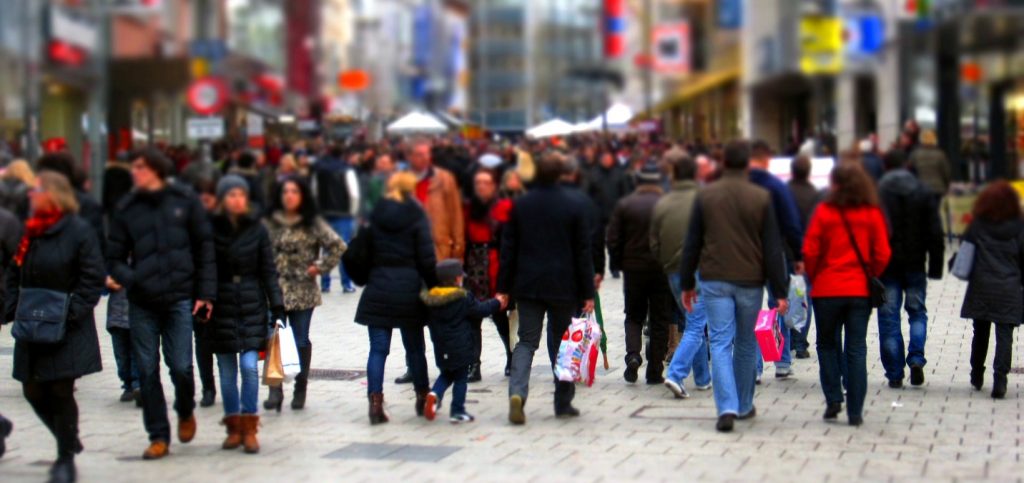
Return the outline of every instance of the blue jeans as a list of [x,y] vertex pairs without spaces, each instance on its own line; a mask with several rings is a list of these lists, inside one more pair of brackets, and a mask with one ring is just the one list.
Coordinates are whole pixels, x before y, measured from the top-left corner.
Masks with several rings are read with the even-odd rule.
[[679,343],[669,365],[667,379],[680,384],[689,374],[692,366],[694,374],[694,381],[697,386],[707,386],[712,380],[708,362],[708,349],[705,332],[707,325],[707,316],[706,305],[702,295],[698,289],[698,299],[694,306],[694,311],[687,314],[681,303],[681,274],[673,273],[668,276],[672,294],[678,309],[684,314],[686,322],[682,338]]
[[[327,223],[347,244],[351,241],[354,231],[355,223],[353,217],[332,217],[324,219]],[[350,289],[353,287],[352,282],[348,275],[345,271],[343,265],[339,263],[338,268],[341,275],[343,288]],[[331,274],[329,272],[321,274],[321,289],[325,291],[329,290],[331,286]]]
[[[251,350],[236,354],[216,354],[220,375],[222,399],[225,415],[254,414],[258,413],[259,377],[257,366],[259,355],[258,351]],[[241,391],[239,391],[238,380],[239,371],[242,376]]]
[[468,368],[462,368],[454,370],[442,370],[433,387],[432,392],[436,394],[439,402],[442,399],[449,386],[453,386],[453,395],[451,404],[450,413],[453,416],[466,413],[465,406],[466,395],[468,388],[467,384],[468,380]]
[[[827,403],[843,403],[843,377],[847,391],[847,413],[851,416],[861,416],[867,389],[866,348],[867,325],[872,311],[869,301],[866,297],[841,297],[839,298],[817,298],[813,300],[814,309],[817,313],[815,321],[818,333],[817,347],[821,385]],[[841,332],[846,335],[840,343]]]
[[311,321],[314,309],[305,309],[307,310],[289,311],[285,314],[288,324],[292,329],[296,343],[297,349],[311,346],[311,342],[309,336]]
[[[906,365],[923,367],[927,362],[924,354],[927,332],[928,313],[925,304],[927,285],[927,278],[925,272],[913,272],[895,276],[888,276],[881,278],[887,290],[887,302],[878,310],[878,323],[880,338],[880,348],[881,360],[885,370],[886,378],[890,380],[902,380],[905,374],[904,369]],[[910,337],[909,346],[905,347],[903,338],[900,312],[901,306],[907,311],[910,327]]]
[[195,386],[193,368],[193,350],[192,341],[193,333],[192,302],[186,300],[161,309],[146,308],[132,303],[129,310],[132,344],[136,360],[138,364],[144,423],[151,441],[172,442],[165,397],[159,373],[160,351],[162,345],[165,363],[169,366],[171,379],[175,389],[175,400],[174,407],[180,419],[192,417],[195,406]]
[[[369,326],[368,330],[370,345],[370,350],[367,363],[368,394],[383,393],[383,385],[385,364],[390,351],[393,328]],[[425,341],[422,327],[412,328],[401,327],[400,331],[404,348],[407,355],[406,359],[409,370],[413,377],[413,385],[416,390],[428,390],[430,386],[425,355]]]
[[763,287],[743,287],[726,282],[702,280],[701,288],[707,311],[713,372],[714,396],[718,414],[747,415],[753,408],[753,402],[758,351],[754,328],[763,298]]
[[139,378],[139,370],[132,353],[131,336],[130,329],[116,328],[112,327],[107,330],[111,337],[112,347],[117,368],[117,373],[119,378],[122,382],[122,389],[127,391],[140,389]]

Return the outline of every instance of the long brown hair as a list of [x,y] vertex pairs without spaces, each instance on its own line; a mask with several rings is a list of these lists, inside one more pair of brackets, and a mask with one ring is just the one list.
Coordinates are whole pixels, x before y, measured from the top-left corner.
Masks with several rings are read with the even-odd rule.
[[1022,214],[1019,197],[1017,193],[1009,183],[1003,180],[999,180],[990,184],[984,189],[975,202],[972,212],[974,218],[996,223],[1021,218]]
[[870,177],[859,163],[851,162],[842,162],[834,167],[831,173],[831,191],[828,197],[828,203],[841,207],[878,206],[879,200],[874,183]]

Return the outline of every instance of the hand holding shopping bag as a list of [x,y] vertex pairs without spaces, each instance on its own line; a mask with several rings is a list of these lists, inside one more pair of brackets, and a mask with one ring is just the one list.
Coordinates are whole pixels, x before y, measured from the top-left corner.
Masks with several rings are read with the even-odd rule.
[[285,379],[291,381],[298,375],[301,369],[300,359],[297,349],[293,331],[291,326],[286,326],[282,324],[278,323],[277,330],[280,344],[279,353],[284,376]]
[[266,358],[264,366],[263,380],[263,384],[272,387],[277,387],[281,385],[285,378],[284,370],[281,359],[281,344],[279,334],[279,328],[276,327],[267,345]]

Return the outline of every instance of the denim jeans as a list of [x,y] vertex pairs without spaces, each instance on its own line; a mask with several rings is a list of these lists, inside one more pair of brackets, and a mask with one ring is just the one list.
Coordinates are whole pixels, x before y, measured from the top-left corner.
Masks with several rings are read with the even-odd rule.
[[756,369],[756,360],[759,356],[754,331],[755,323],[763,301],[764,287],[745,287],[725,282],[702,280],[701,288],[707,311],[713,373],[714,397],[719,417],[725,414],[746,415],[753,409]]
[[705,301],[701,292],[698,287],[698,299],[694,306],[694,311],[687,314],[681,303],[681,274],[673,273],[668,276],[670,288],[678,310],[685,314],[685,324],[682,337],[670,362],[667,375],[667,379],[682,385],[682,381],[688,376],[692,367],[695,385],[704,387],[711,383],[712,379],[708,363],[708,347],[705,333],[708,321]]
[[309,336],[311,321],[314,310],[313,308],[304,310],[289,311],[285,314],[288,324],[292,329],[296,343],[297,349],[299,349],[310,346],[311,342]]
[[140,388],[139,379],[139,370],[138,366],[135,362],[132,347],[130,329],[116,328],[112,327],[107,330],[111,337],[112,347],[117,368],[117,373],[118,377],[122,382],[122,389],[126,391],[136,390]]
[[[927,363],[924,353],[926,340],[928,315],[925,304],[927,285],[927,277],[925,272],[913,272],[894,276],[886,276],[881,279],[886,286],[887,302],[878,310],[878,326],[880,337],[880,348],[881,360],[885,370],[886,378],[890,380],[903,380],[905,366],[919,365],[923,367]],[[901,320],[900,306],[906,310],[910,327],[910,336],[909,345],[905,348]]]
[[[383,393],[384,369],[390,350],[393,328],[369,326],[368,331],[370,346],[370,350],[367,363],[368,394]],[[406,359],[409,370],[413,377],[413,385],[416,390],[428,390],[430,386],[425,355],[425,341],[422,327],[408,328],[403,326],[400,330],[404,347],[407,355]]]
[[[259,376],[257,366],[259,355],[258,351],[251,350],[236,354],[216,354],[220,374],[222,399],[225,415],[250,414],[257,414],[258,410],[259,382]],[[241,391],[239,391],[238,380],[239,371],[242,374]]]
[[466,413],[465,407],[465,403],[468,386],[468,368],[462,368],[454,370],[442,370],[433,387],[432,392],[436,394],[439,402],[443,397],[449,386],[453,386],[453,392],[450,413],[453,416]]
[[138,363],[144,423],[151,441],[171,442],[171,435],[165,396],[159,373],[160,351],[162,346],[165,363],[169,366],[171,379],[175,389],[174,407],[180,418],[186,419],[192,416],[195,406],[195,386],[193,368],[192,341],[193,333],[192,302],[185,300],[160,309],[143,307],[133,303],[130,307],[131,336],[135,359]]
[[[325,219],[328,225],[344,240],[346,244],[350,242],[353,236],[355,224],[354,218],[350,217],[331,217]],[[352,282],[348,275],[345,271],[343,265],[339,263],[338,268],[341,275],[343,288],[349,289],[353,287]],[[321,274],[321,289],[325,291],[329,290],[331,286],[331,274],[329,272]]]
[[[817,298],[813,300],[818,334],[817,347],[821,385],[827,403],[843,403],[843,389],[842,378],[846,377],[847,398],[847,413],[851,416],[861,416],[867,389],[866,348],[867,325],[872,311],[869,301],[866,297],[840,297],[836,298]],[[841,360],[845,361],[845,375],[842,374]],[[840,331],[845,331],[845,336],[840,343]]]
[[[577,308],[571,303],[536,300],[519,300],[518,305],[520,320],[518,333],[519,341],[513,351],[509,383],[509,396],[518,395],[526,401],[529,394],[529,385],[534,355],[538,349],[544,326],[544,317],[548,318],[546,343],[549,357],[549,366],[553,371],[562,337],[569,326],[573,315]],[[556,414],[570,407],[575,393],[574,383],[560,382],[556,380],[554,403]]]

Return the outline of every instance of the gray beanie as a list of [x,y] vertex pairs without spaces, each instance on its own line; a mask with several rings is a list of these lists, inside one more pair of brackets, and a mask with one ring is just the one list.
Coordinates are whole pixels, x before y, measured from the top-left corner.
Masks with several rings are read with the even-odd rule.
[[239,188],[243,190],[248,195],[250,192],[250,188],[247,181],[240,176],[233,174],[228,174],[220,179],[216,188],[216,196],[219,201],[223,199],[228,193],[234,189]]

